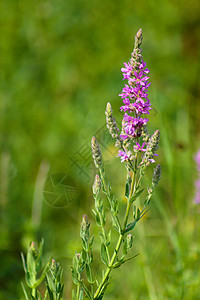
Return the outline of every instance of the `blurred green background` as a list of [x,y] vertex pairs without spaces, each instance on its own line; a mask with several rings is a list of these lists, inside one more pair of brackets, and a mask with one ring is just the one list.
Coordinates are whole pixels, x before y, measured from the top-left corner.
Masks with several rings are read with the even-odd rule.
[[[102,129],[105,123],[104,109],[108,100],[112,103],[116,119],[120,121],[122,116],[119,110],[122,101],[118,96],[124,84],[120,70],[124,61],[128,61],[133,47],[134,36],[139,28],[143,28],[143,55],[150,71],[150,99],[154,109],[150,116],[150,131],[159,128],[161,133],[161,143],[158,160],[162,167],[162,180],[152,201],[151,210],[135,230],[134,253],[141,252],[136,259],[113,273],[112,283],[109,287],[105,299],[199,299],[200,269],[200,248],[199,219],[200,209],[193,204],[194,190],[194,181],[197,177],[193,156],[200,145],[200,101],[199,79],[200,63],[200,0],[188,1],[184,0],[140,1],[117,0],[113,1],[53,0],[9,0],[1,2],[0,15],[0,55],[0,124],[1,128],[0,143],[0,250],[1,254],[0,273],[0,299],[23,299],[22,291],[20,283],[24,277],[20,255],[21,251],[25,252],[31,240],[38,241],[43,237],[45,241],[45,262],[51,254],[64,265],[65,299],[70,299],[72,284],[70,271],[71,259],[75,251],[80,251],[79,228],[82,214],[87,213],[92,223],[92,231],[97,232],[91,210],[93,206],[91,190],[94,172],[90,159],[84,157],[78,168],[72,161],[78,150],[84,150],[94,134]],[[47,174],[65,173],[70,177],[70,185],[76,189],[76,196],[70,204],[60,208],[50,205],[43,197],[42,193]],[[113,190],[122,195],[125,172],[113,151],[113,144],[106,141],[103,136],[104,141],[103,154],[106,161],[107,176],[113,185]],[[85,164],[87,176],[80,168]]]

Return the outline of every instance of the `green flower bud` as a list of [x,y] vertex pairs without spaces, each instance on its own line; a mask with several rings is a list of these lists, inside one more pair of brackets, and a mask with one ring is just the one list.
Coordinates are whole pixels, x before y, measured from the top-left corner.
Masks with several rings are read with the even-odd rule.
[[92,189],[93,187],[93,194],[95,195],[99,194],[99,193],[101,189],[101,181],[99,175],[97,175],[96,174],[95,179]]
[[92,151],[94,162],[96,167],[100,169],[102,168],[102,157],[100,148],[95,137],[92,137],[91,143]]
[[136,35],[135,38],[134,48],[132,53],[132,57],[130,61],[131,65],[132,65],[134,70],[138,70],[140,64],[142,60],[142,54],[141,56],[142,50],[141,48],[143,36],[142,35],[142,29],[139,29],[139,30]]
[[108,130],[111,135],[113,139],[117,139],[119,136],[119,130],[116,123],[114,116],[113,118],[113,113],[112,108],[110,103],[108,101],[106,108],[105,115],[106,113],[106,122]]
[[132,246],[133,242],[133,236],[130,234],[128,234],[126,238],[127,242],[127,250],[130,250]]
[[145,164],[146,166],[152,162],[154,162],[153,157],[155,153],[158,149],[159,141],[160,137],[160,133],[159,130],[156,130],[149,140],[147,147],[147,149],[144,156],[143,155],[142,164]]
[[86,215],[83,215],[83,216],[81,224],[80,236],[84,241],[88,241],[89,237],[89,230],[90,224]]
[[156,187],[158,185],[161,175],[161,168],[160,164],[158,164],[155,169],[153,175],[152,183],[153,187]]

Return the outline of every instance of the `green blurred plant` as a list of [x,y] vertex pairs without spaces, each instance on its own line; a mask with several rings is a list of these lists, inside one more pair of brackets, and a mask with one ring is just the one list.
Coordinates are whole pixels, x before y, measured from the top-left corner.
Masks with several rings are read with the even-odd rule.
[[[22,286],[25,296],[26,300],[35,299],[40,300],[45,299],[56,300],[61,300],[62,298],[64,285],[61,283],[62,277],[62,269],[58,263],[54,259],[50,259],[46,265],[42,266],[43,247],[44,243],[42,239],[42,242],[38,246],[33,242],[31,243],[29,248],[28,248],[26,260],[23,254],[21,254],[25,275],[26,283],[30,291],[27,290],[22,282]],[[45,293],[44,298],[42,296],[38,289],[46,278],[46,289]]]

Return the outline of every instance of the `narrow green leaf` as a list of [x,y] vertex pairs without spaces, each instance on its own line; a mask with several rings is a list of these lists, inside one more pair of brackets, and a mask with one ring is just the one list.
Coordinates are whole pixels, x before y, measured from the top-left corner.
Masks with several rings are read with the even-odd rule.
[[46,287],[48,292],[49,298],[50,300],[54,300],[53,294],[50,289],[48,285]]
[[105,245],[109,246],[110,245],[111,237],[111,230],[110,230],[107,236],[107,244]]
[[82,252],[82,256],[84,263],[87,259],[87,253],[83,248]]
[[79,282],[87,296],[91,299],[93,299],[89,290],[84,283],[82,279],[80,282],[79,280]]
[[98,233],[101,240],[101,244],[102,243],[106,244],[107,241],[105,240],[104,235],[100,232]]
[[89,250],[93,249],[92,248],[93,242],[94,240],[94,236],[92,236],[89,241]]
[[99,217],[99,212],[96,212],[96,222],[98,226],[101,226],[100,215]]
[[78,274],[72,267],[71,269],[73,282],[77,285],[79,284],[78,275]]
[[140,209],[138,207],[137,212],[136,220],[138,221],[140,218]]
[[86,262],[86,274],[88,282],[91,283],[92,282],[91,271],[90,267]]
[[21,251],[21,256],[24,269],[25,273],[27,273],[27,267],[25,259],[23,254]]
[[115,230],[119,233],[121,233],[121,229],[118,223],[117,217],[114,215],[110,216],[112,217],[112,225]]
[[130,193],[131,184],[131,180],[132,181],[130,176],[129,175],[126,181],[125,190],[125,197],[128,198]]
[[30,300],[30,298],[29,298],[26,290],[22,282],[21,283],[22,287],[26,300]]
[[125,228],[125,233],[126,233],[132,230],[135,226],[137,222],[138,221],[135,221],[127,225],[126,230]]
[[101,258],[104,264],[105,263],[108,267],[109,262],[106,250],[106,248],[105,244],[102,244],[101,247]]
[[133,195],[130,199],[130,203],[133,203],[141,194],[144,190],[144,188],[140,190]]

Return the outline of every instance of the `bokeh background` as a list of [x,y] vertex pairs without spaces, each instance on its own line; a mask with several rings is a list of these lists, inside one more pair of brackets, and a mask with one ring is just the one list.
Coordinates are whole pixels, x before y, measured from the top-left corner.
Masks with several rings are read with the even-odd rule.
[[[25,252],[31,240],[45,240],[45,248],[44,263],[52,255],[61,262],[64,268],[65,299],[70,299],[72,284],[70,269],[72,256],[76,250],[80,252],[79,228],[82,214],[87,213],[92,225],[92,232],[97,233],[92,212],[93,202],[91,194],[91,187],[94,173],[88,148],[92,136],[97,133],[101,135],[107,174],[115,192],[119,193],[121,200],[121,208],[125,205],[123,195],[125,172],[119,161],[115,156],[114,145],[104,137],[105,108],[107,100],[112,103],[116,119],[120,122],[122,115],[119,110],[122,101],[118,95],[124,84],[120,70],[124,61],[128,61],[133,47],[134,36],[140,27],[144,30],[143,55],[150,71],[150,99],[154,109],[150,116],[150,131],[159,128],[161,133],[161,143],[158,160],[162,167],[162,180],[152,201],[151,210],[135,230],[135,236],[133,253],[141,253],[136,259],[113,273],[112,282],[107,291],[106,299],[199,299],[200,269],[200,208],[193,203],[194,193],[194,181],[197,175],[193,158],[194,154],[200,146],[200,95],[199,91],[200,81],[200,4],[199,0],[188,1],[184,0],[141,1],[117,0],[113,1],[53,0],[10,0],[1,2],[0,17],[0,51],[1,55],[0,66],[0,191],[0,250],[1,254],[0,273],[0,299],[24,299],[20,282],[25,279],[19,252]],[[76,191],[71,198],[71,203],[57,207],[45,200],[42,193],[47,176],[58,173],[67,174],[70,186]],[[82,160],[77,166],[73,161],[77,153]],[[96,265],[101,262],[96,251]]]

